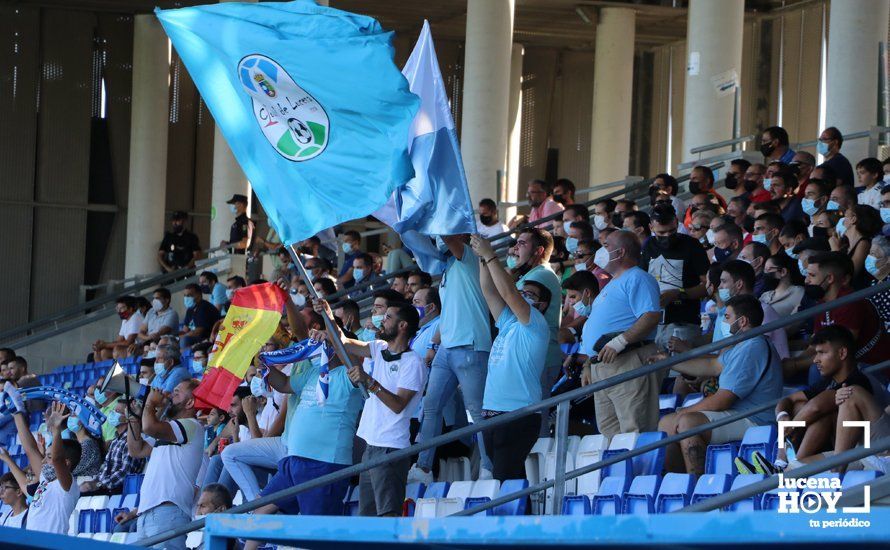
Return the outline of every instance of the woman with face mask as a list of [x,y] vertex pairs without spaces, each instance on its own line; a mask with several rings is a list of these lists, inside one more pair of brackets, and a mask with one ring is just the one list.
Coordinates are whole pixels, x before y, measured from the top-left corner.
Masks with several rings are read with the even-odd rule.
[[[865,269],[872,279],[872,284],[879,284],[886,281],[890,275],[890,238],[881,235],[875,237],[872,241],[870,252],[865,261]],[[868,299],[875,307],[881,319],[884,323],[888,330],[890,330],[890,291],[885,291],[874,295]]]
[[[778,315],[782,317],[791,315],[799,310],[801,301],[804,296],[804,279],[799,270],[796,261],[783,251],[767,259],[763,276],[777,281],[775,289],[764,292],[760,297],[760,301],[773,307]],[[796,333],[796,327],[786,327],[786,331],[790,333]]]
[[[103,461],[102,452],[100,442],[95,439],[89,431],[85,429],[76,416],[70,416],[67,420],[67,432],[72,439],[76,439],[81,444],[81,460],[72,472],[74,476],[93,476],[98,475]],[[106,422],[110,421],[106,416]]]
[[880,233],[882,225],[879,212],[871,206],[863,205],[855,205],[848,208],[845,215],[837,224],[836,229],[841,239],[847,254],[853,262],[854,272],[851,285],[854,290],[860,290],[870,285],[872,277],[865,269],[865,261],[870,251],[873,238]]

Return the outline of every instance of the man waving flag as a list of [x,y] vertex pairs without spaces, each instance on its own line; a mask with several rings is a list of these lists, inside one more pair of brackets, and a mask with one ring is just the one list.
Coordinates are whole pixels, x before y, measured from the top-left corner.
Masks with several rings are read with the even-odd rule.
[[459,145],[428,23],[426,20],[414,49],[402,71],[409,83],[410,90],[421,98],[421,105],[411,127],[409,149],[416,176],[400,187],[389,202],[373,215],[399,232],[405,245],[413,251],[422,270],[435,274],[442,273],[446,264],[428,236],[476,233],[476,227]]
[[392,33],[384,32],[375,19],[317,5],[310,0],[282,3],[224,3],[155,12],[189,72],[284,244],[291,245],[341,222],[363,217],[382,206],[398,186],[414,176],[406,139],[419,103],[393,62]]

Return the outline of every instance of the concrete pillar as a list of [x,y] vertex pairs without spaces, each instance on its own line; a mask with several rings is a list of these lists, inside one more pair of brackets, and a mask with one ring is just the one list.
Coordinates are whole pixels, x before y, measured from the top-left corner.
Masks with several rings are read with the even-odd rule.
[[600,14],[596,32],[590,166],[590,184],[594,185],[623,179],[628,174],[629,166],[632,105],[635,28],[635,13],[632,9],[616,8],[603,8]]
[[476,205],[481,198],[495,197],[498,171],[506,171],[511,60],[514,7],[514,0],[467,0],[467,13],[461,136],[461,151],[472,201]]
[[[514,203],[518,201],[520,184],[519,177],[521,142],[522,96],[522,84],[524,49],[521,44],[513,44],[511,58],[509,89],[508,124],[508,142],[506,179],[504,183],[506,187],[504,196],[498,197],[498,201],[502,199],[508,202]],[[516,214],[516,207],[508,207],[502,214],[502,220],[511,220]]]
[[[218,127],[216,127],[214,134],[214,144],[212,164],[211,218],[209,247],[218,247],[221,241],[228,240],[231,226],[234,221],[234,217],[229,210],[229,205],[225,203],[235,194],[241,194],[248,197],[248,208],[247,213],[250,217],[252,200],[249,184],[245,176]],[[221,3],[242,0],[220,0]],[[255,0],[243,0],[249,2]]]
[[[742,66],[742,52],[744,13],[744,0],[725,0],[718,2],[710,0],[691,0],[688,11],[685,102],[683,132],[683,160],[688,161],[699,157],[688,152],[691,148],[733,138],[734,93],[719,90],[720,85],[734,72],[738,81]],[[728,151],[728,148],[709,151],[708,156]]]
[[[826,126],[835,126],[844,134],[868,130],[870,126],[878,124],[878,104],[879,42],[886,42],[890,12],[890,0],[831,0],[828,33],[826,108]],[[868,139],[844,141],[841,152],[854,164],[868,155]]]
[[134,25],[133,79],[132,93],[130,153],[125,268],[125,277],[158,272],[160,268],[157,259],[157,251],[164,232],[164,224],[169,106],[169,60],[168,39],[155,15],[136,15]]

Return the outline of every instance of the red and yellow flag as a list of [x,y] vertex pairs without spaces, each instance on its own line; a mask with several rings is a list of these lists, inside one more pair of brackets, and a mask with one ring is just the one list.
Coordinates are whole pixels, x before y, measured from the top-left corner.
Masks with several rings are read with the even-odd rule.
[[206,409],[217,407],[227,411],[236,388],[241,384],[252,359],[273,334],[279,325],[284,305],[287,298],[283,291],[273,283],[257,284],[236,290],[233,298],[209,355],[208,367],[201,382],[194,392],[197,409]]

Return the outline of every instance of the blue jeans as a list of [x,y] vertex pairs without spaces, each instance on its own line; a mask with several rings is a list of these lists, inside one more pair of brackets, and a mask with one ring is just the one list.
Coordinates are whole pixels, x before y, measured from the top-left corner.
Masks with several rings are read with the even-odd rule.
[[230,495],[234,497],[238,487],[224,467],[222,458],[218,453],[209,459],[203,481],[201,485],[202,488],[210,484],[217,483],[224,485],[229,491]]
[[[343,515],[343,501],[349,486],[349,479],[343,479],[333,483],[281,499],[275,502],[281,512],[290,515]],[[260,494],[266,496],[340,470],[349,466],[345,464],[334,464],[297,456],[287,456],[280,461],[277,472],[270,480]]]
[[[191,517],[185,513],[177,506],[171,503],[165,503],[139,514],[137,522],[137,532],[140,538],[151,537],[163,533],[191,522]],[[167,550],[186,550],[186,534],[160,543],[152,547]]]
[[[423,403],[423,419],[420,432],[423,443],[441,435],[443,409],[459,384],[463,397],[463,401],[473,420],[477,422],[481,420],[482,403],[487,373],[488,352],[473,351],[472,345],[452,348],[440,348],[432,363],[427,389]],[[427,470],[431,469],[435,453],[435,448],[421,452],[417,462],[418,466]],[[481,436],[476,438],[480,446],[481,467],[490,470],[492,466],[491,461],[486,453]]]
[[279,461],[287,455],[287,450],[281,437],[256,438],[226,446],[220,455],[225,469],[242,492],[245,501],[255,500],[259,496],[260,488],[256,471],[274,472],[277,468]]

